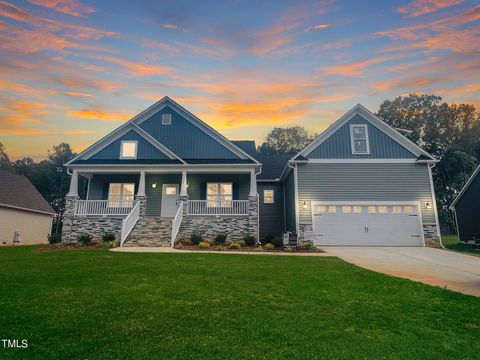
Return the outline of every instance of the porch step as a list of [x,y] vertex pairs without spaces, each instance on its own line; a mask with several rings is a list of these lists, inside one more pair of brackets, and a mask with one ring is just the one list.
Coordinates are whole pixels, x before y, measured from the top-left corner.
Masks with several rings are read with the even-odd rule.
[[151,218],[146,217],[142,220],[139,220],[126,240],[123,246],[130,247],[134,246],[155,247],[163,247],[161,246],[169,247],[171,242],[172,219]]

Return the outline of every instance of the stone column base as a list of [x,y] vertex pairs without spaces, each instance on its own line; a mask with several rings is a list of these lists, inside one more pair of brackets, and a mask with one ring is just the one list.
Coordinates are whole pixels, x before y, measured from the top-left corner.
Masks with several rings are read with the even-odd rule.
[[147,196],[140,196],[136,195],[135,198],[136,201],[140,203],[139,220],[144,219],[146,216]]
[[258,243],[259,240],[259,232],[258,234],[259,228],[259,199],[258,195],[254,195],[256,196],[249,196],[248,220],[249,226],[249,235],[254,236],[256,239]]
[[67,195],[66,198],[64,214],[63,218],[62,233],[62,243],[67,243],[76,242],[76,239],[72,239],[72,233],[74,226],[75,210],[77,201],[79,200],[79,196],[75,196]]

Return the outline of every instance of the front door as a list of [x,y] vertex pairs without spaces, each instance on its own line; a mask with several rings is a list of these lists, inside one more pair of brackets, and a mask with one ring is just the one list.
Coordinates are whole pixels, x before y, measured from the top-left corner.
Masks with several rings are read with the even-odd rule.
[[179,185],[177,184],[163,184],[162,189],[161,212],[161,217],[169,218],[173,218],[176,214],[177,206],[178,195]]

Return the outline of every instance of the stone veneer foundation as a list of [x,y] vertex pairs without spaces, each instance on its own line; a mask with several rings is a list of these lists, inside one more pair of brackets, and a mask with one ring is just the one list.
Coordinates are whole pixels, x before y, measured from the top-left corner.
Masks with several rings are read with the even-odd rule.
[[424,236],[425,242],[425,246],[437,248],[441,248],[441,244],[440,239],[437,234],[437,226],[434,224],[424,224],[423,227]]
[[[249,196],[249,215],[229,216],[196,216],[187,214],[187,206],[184,206],[183,220],[176,241],[183,240],[189,240],[192,233],[198,233],[207,238],[214,238],[217,234],[224,233],[232,240],[239,240],[247,235],[251,235],[258,239],[258,196]],[[80,198],[67,195],[62,234],[63,242],[68,243],[74,243],[78,241],[78,237],[85,233],[92,235],[95,240],[100,240],[104,233],[111,232],[120,240],[123,217],[82,217],[74,216],[75,202]],[[146,211],[147,201],[146,197],[137,197],[136,200],[140,202],[140,211],[139,220],[126,240],[123,246],[171,246],[172,219],[146,218]],[[188,197],[182,196],[178,199],[185,202]]]
[[191,234],[197,233],[208,239],[212,239],[218,234],[226,234],[228,240],[239,240],[248,235],[254,236],[258,240],[258,196],[249,196],[249,211],[248,215],[227,216],[209,216],[187,215],[185,206],[183,222],[176,242],[190,239]]
[[249,234],[249,221],[248,216],[230,216],[226,217],[198,216],[189,216],[183,220],[178,238],[177,240],[189,240],[192,233],[196,233],[200,234],[207,239],[213,239],[218,234],[226,234],[229,240],[239,240]]
[[73,196],[67,196],[63,221],[62,236],[62,241],[66,243],[77,243],[80,235],[84,234],[88,234],[92,235],[94,240],[101,240],[102,235],[106,233],[113,233],[118,241],[120,239],[121,233],[122,221],[123,217],[84,217],[74,216],[75,202],[80,198]]

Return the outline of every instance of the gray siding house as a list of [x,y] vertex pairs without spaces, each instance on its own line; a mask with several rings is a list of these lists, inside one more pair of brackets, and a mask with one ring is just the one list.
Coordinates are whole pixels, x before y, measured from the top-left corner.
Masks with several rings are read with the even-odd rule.
[[480,203],[480,165],[466,183],[450,207],[454,211],[457,227],[457,233],[461,242],[466,243],[474,243],[480,241],[480,213],[479,209]]
[[[67,164],[72,177],[63,230],[64,241],[76,241],[81,233],[88,233],[98,237],[107,232],[114,232],[123,246],[171,246],[195,232],[211,238],[220,233],[227,233],[230,239],[239,239],[250,234],[258,239],[280,235],[285,231],[295,232],[301,240],[308,240],[320,245],[440,246],[440,237],[431,170],[437,160],[359,104],[325,131],[297,155],[258,155],[253,141],[230,141],[171,99],[165,97],[88,148]],[[78,195],[78,176],[88,178],[87,198],[81,200]]]

